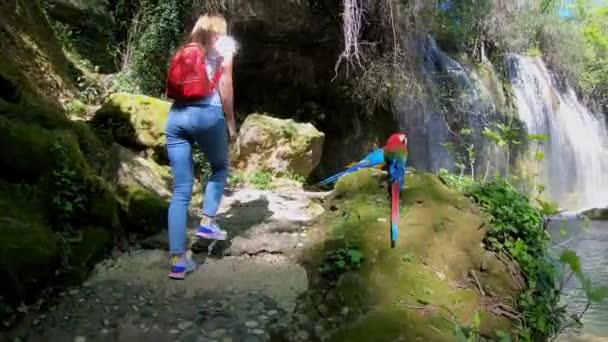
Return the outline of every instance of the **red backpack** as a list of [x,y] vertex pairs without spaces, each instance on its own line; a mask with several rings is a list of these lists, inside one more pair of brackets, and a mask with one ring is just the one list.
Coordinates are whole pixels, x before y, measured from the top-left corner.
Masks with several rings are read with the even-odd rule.
[[219,79],[221,75],[221,68],[219,68],[211,80],[209,80],[206,69],[205,54],[202,48],[197,43],[191,43],[177,50],[170,63],[166,84],[166,96],[178,102],[189,102],[199,100],[210,95]]

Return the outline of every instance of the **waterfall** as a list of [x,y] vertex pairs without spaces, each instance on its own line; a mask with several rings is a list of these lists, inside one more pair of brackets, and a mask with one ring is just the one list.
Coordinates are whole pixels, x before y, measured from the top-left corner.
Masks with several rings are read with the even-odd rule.
[[529,133],[548,135],[549,139],[540,146],[545,156],[541,164],[541,180],[546,187],[547,194],[563,208],[575,210],[608,205],[608,134],[604,120],[594,115],[580,102],[572,89],[556,75],[548,70],[542,59],[510,54],[505,59],[507,72],[513,90],[515,102],[521,119],[526,125]]
[[[462,149],[462,138],[469,144],[473,144],[476,156],[473,168],[476,174],[492,173],[499,167],[504,165],[503,153],[489,143],[481,134],[484,128],[499,120],[501,115],[497,110],[490,93],[481,81],[475,71],[463,65],[441,50],[434,39],[426,33],[416,39],[414,46],[420,57],[419,67],[426,84],[426,95],[414,103],[398,99],[394,115],[402,130],[408,134],[408,147],[412,166],[428,171],[434,172],[443,167],[456,172],[455,163],[463,163],[467,168],[467,174],[471,171],[470,161],[459,159],[445,147],[448,142]],[[456,136],[462,127],[472,130],[469,136],[460,138]],[[459,150],[459,156],[466,155],[465,151]]]

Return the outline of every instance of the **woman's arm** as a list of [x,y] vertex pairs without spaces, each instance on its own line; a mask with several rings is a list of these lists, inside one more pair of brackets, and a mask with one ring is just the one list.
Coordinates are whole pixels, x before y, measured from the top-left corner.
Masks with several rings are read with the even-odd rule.
[[226,118],[227,127],[228,129],[230,138],[236,137],[236,127],[234,115],[234,104],[233,81],[233,62],[231,58],[222,62],[222,73],[220,77],[219,84],[219,89],[220,97],[222,105]]

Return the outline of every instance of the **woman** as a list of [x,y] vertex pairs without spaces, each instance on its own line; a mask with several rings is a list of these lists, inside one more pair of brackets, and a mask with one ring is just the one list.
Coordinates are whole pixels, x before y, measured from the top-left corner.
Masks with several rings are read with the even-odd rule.
[[191,197],[193,185],[193,170],[192,147],[195,142],[205,155],[211,166],[212,174],[207,181],[203,205],[203,217],[197,232],[197,236],[208,239],[223,240],[227,239],[227,233],[219,227],[215,219],[223,193],[228,171],[228,138],[233,139],[236,134],[233,106],[233,82],[232,78],[233,58],[236,53],[236,43],[227,35],[227,24],[225,18],[218,14],[207,14],[200,16],[185,44],[196,42],[202,46],[206,57],[207,75],[214,75],[218,67],[222,69],[218,85],[209,96],[199,101],[183,104],[174,104],[170,110],[165,129],[168,155],[174,179],[174,190],[168,214],[170,252],[172,256],[172,264],[169,277],[175,279],[184,279],[186,275],[196,269],[196,262],[186,255],[186,233],[187,211]]

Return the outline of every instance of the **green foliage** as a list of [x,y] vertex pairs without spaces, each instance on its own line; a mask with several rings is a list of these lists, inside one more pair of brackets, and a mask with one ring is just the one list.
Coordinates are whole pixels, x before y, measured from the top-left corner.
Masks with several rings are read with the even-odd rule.
[[552,335],[559,327],[564,318],[565,312],[559,305],[559,292],[554,287],[556,280],[556,273],[547,253],[547,245],[550,239],[543,225],[543,217],[541,211],[532,206],[528,198],[518,193],[506,180],[497,179],[491,182],[477,185],[469,190],[468,195],[484,209],[490,216],[491,228],[484,239],[488,248],[499,253],[507,253],[517,262],[527,279],[526,287],[519,296],[517,302],[525,323],[522,328],[521,339],[528,335],[534,340],[545,338]]
[[463,326],[459,324],[454,324],[454,334],[458,341],[459,342],[476,342],[479,338],[479,329],[481,321],[478,310],[473,316],[468,326]]
[[257,170],[249,177],[249,182],[256,188],[262,190],[267,190],[272,188],[273,176],[268,172]]
[[458,190],[465,193],[472,187],[477,184],[474,178],[462,175],[458,176],[451,173],[445,169],[440,169],[438,172],[438,176],[441,181],[445,184],[450,187]]
[[85,115],[86,113],[86,108],[85,104],[81,101],[77,99],[71,101],[66,104],[66,111],[68,115],[76,117],[81,117]]
[[[608,297],[608,287],[594,287],[586,276],[582,274],[580,260],[572,250],[566,250],[560,254],[559,261],[564,267],[568,265],[572,271],[570,276],[565,279],[552,262],[552,258],[548,251],[549,235],[546,230],[547,216],[554,215],[557,211],[556,204],[540,199],[542,187],[536,200],[538,207],[533,206],[529,199],[520,193],[505,179],[497,178],[489,182],[480,183],[471,178],[452,175],[445,170],[440,170],[439,177],[446,184],[463,192],[477,203],[489,215],[491,226],[483,240],[487,248],[499,254],[506,254],[517,263],[525,280],[524,288],[517,298],[517,306],[522,315],[523,323],[520,327],[519,338],[523,341],[545,340],[560,333],[564,329],[573,324],[579,324],[584,311],[578,315],[569,316],[565,308],[559,304],[562,288],[555,285],[564,283],[574,274],[584,288],[590,304],[605,301]],[[472,330],[460,327],[455,333],[463,341],[470,339]],[[498,336],[505,341],[511,340],[506,335]]]
[[196,173],[200,175],[200,180],[204,180],[208,179],[211,175],[211,167],[204,154],[196,144],[193,148],[193,153],[192,153],[195,170]]
[[57,158],[57,166],[52,172],[52,181],[54,189],[51,211],[56,225],[60,227],[65,231],[71,231],[71,224],[75,218],[85,214],[87,201],[83,176],[81,170],[76,169],[73,162],[69,157],[64,146],[61,141],[55,141],[52,147],[52,152]]
[[[121,91],[136,92],[155,96],[159,96],[163,91],[166,72],[171,55],[184,39],[184,18],[191,8],[192,4],[191,0],[159,0],[155,1],[149,0],[140,0],[137,5],[128,5],[124,3],[116,8],[124,21],[133,19],[133,15],[137,15],[137,20],[133,20],[132,25],[139,25],[135,31],[132,45],[124,47],[132,50],[122,52],[128,54],[125,68],[115,84],[115,89]],[[124,22],[118,25],[127,26]]]
[[245,178],[243,172],[239,170],[235,170],[235,171],[230,172],[228,178],[227,183],[229,187],[235,187],[244,182]]
[[294,173],[290,171],[286,171],[288,172],[285,172],[284,177],[293,181],[300,184],[304,184],[306,182],[306,178],[304,176]]
[[479,43],[482,43],[481,35],[488,31],[486,27],[489,23],[488,20],[493,10],[493,1],[487,0],[478,1],[474,0],[466,0],[462,1],[446,2],[448,9],[439,12],[438,21],[439,23],[437,31],[442,40],[451,45],[452,49],[463,50],[476,49]]
[[360,250],[349,247],[338,248],[327,252],[323,264],[319,267],[319,271],[322,276],[332,281],[336,281],[343,274],[348,271],[359,269],[364,259],[363,254]]

